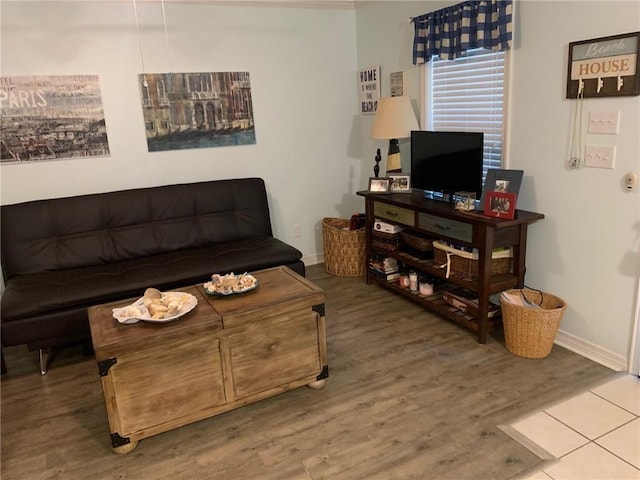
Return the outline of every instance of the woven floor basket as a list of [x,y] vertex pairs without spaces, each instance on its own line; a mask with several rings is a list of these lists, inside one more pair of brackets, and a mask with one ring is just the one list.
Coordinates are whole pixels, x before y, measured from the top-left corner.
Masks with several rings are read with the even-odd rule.
[[[539,309],[515,305],[505,301],[501,298],[502,315],[506,347],[509,351],[517,356],[534,359],[544,358],[550,354],[566,305],[562,299],[551,294],[528,289],[524,289],[525,296],[532,303],[540,305]],[[509,290],[508,293],[519,295],[520,290]]]
[[336,218],[324,218],[322,225],[325,270],[332,275],[349,277],[362,276],[365,274],[366,263],[365,260],[365,227],[355,230],[349,230],[349,220]]

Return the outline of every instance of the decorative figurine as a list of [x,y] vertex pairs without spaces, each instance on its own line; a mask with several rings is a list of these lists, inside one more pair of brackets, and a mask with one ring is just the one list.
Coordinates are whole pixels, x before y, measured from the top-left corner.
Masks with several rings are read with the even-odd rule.
[[377,150],[377,153],[375,157],[375,161],[376,163],[374,167],[374,172],[375,178],[378,178],[380,169],[379,163],[381,162],[381,153],[379,147]]

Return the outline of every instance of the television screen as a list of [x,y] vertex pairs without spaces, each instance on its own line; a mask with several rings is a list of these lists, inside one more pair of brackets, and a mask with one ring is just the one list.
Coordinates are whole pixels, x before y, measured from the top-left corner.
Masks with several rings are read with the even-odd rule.
[[476,198],[480,198],[482,192],[483,172],[483,133],[471,132],[453,132],[411,131],[411,184],[414,189],[452,194],[458,191],[476,192]]

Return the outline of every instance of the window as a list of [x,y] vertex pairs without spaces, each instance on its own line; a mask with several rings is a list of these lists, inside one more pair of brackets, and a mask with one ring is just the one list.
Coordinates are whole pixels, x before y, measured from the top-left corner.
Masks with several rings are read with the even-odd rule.
[[503,141],[505,137],[505,74],[506,52],[496,52],[481,49],[468,52],[467,56],[450,61],[433,59],[428,67],[427,129],[437,131],[465,131],[484,132],[484,177],[488,168],[502,168],[503,158]]

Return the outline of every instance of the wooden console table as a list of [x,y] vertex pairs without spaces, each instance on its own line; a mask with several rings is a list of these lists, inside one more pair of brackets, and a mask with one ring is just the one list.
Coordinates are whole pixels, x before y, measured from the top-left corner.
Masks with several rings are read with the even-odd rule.
[[[367,264],[366,283],[375,282],[477,332],[478,343],[485,344],[487,334],[494,326],[492,319],[488,318],[489,298],[493,294],[513,288],[524,287],[527,229],[529,224],[544,218],[544,214],[518,210],[513,220],[485,216],[478,212],[465,212],[456,210],[452,204],[428,199],[419,192],[397,194],[378,194],[362,191],[356,193],[366,200],[366,262],[375,254],[393,257],[416,271],[440,278],[445,278],[445,272],[432,260],[426,260],[405,252],[401,249],[392,251],[372,246],[372,231],[376,219],[401,226],[406,230],[478,249],[478,279],[473,281],[451,276],[447,280],[447,285],[464,287],[477,293],[478,299],[478,314],[474,316],[462,312],[447,304],[442,298],[441,288],[428,297],[371,274]],[[513,270],[507,274],[492,275],[492,250],[499,247],[513,247]]]

